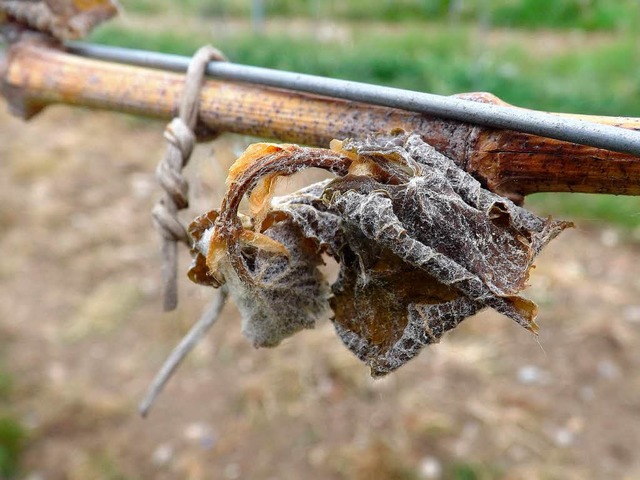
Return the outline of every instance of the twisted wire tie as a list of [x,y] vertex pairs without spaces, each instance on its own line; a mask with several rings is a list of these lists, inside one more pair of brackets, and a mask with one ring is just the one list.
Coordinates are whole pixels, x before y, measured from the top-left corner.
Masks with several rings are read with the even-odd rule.
[[187,72],[178,114],[167,126],[164,135],[167,142],[167,149],[156,170],[156,177],[165,193],[152,210],[153,222],[161,237],[162,272],[164,296],[164,310],[169,311],[177,308],[178,298],[177,275],[177,246],[178,242],[190,245],[189,235],[178,215],[179,211],[188,207],[188,182],[182,173],[189,160],[197,140],[195,130],[198,117],[201,89],[204,79],[206,66],[211,61],[228,61],[221,52],[210,46],[204,46],[194,55]]

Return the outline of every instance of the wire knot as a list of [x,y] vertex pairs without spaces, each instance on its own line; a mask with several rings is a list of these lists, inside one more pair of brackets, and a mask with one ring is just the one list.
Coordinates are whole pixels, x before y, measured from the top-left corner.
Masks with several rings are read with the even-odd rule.
[[167,142],[167,149],[165,155],[158,165],[156,171],[157,180],[165,192],[162,198],[157,202],[152,211],[152,220],[162,239],[162,249],[164,296],[164,310],[173,310],[177,305],[177,241],[190,245],[190,239],[186,229],[178,217],[178,212],[188,207],[188,182],[182,173],[189,160],[198,139],[194,131],[197,124],[200,92],[204,78],[206,67],[211,60],[226,61],[225,57],[216,49],[206,45],[195,54],[187,72],[184,89],[179,109],[179,115],[167,125],[164,135]]
[[156,171],[156,178],[171,200],[175,205],[176,210],[184,209],[188,207],[188,183],[182,173],[184,167],[190,157],[196,142],[196,137],[194,133],[184,121],[179,118],[175,118],[170,122],[165,131],[164,136],[168,143],[167,152],[165,158],[158,165]]
[[163,198],[152,208],[152,219],[156,228],[159,232],[163,240],[171,242],[179,242],[189,244],[190,240],[187,231],[184,226],[171,211],[167,206]]
[[183,159],[189,159],[195,146],[196,140],[196,136],[192,129],[185,122],[182,118],[176,117],[165,127],[164,137],[169,143],[178,149]]

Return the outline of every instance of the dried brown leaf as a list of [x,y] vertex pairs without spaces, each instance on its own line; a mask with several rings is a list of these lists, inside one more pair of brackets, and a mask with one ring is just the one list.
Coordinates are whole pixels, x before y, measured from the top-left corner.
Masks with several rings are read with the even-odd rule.
[[[332,143],[332,150],[270,145],[253,146],[234,166],[220,213],[201,218],[193,229],[197,252],[190,277],[198,282],[213,285],[227,283],[243,314],[245,332],[257,346],[272,346],[299,329],[311,327],[327,305],[328,287],[317,270],[323,252],[332,255],[340,264],[340,275],[332,287],[331,305],[335,329],[349,349],[371,367],[372,376],[384,375],[406,363],[427,344],[437,342],[442,335],[482,308],[492,307],[531,331],[535,331],[536,304],[518,295],[526,285],[530,267],[539,250],[570,224],[541,218],[482,187],[479,182],[421,140],[420,136],[400,133]],[[335,180],[314,185],[288,196],[270,199],[274,179],[311,166],[326,168],[339,175]],[[237,206],[246,193],[253,199],[253,220],[242,225],[238,218]],[[282,244],[288,255],[283,255],[274,244]],[[246,238],[258,238],[252,244]]]
[[33,29],[51,34],[55,37],[64,40],[83,38],[89,34],[93,28],[116,15],[120,7],[116,0],[33,0],[29,1],[19,0],[0,0],[0,13],[3,12],[10,20],[27,25]]
[[391,155],[395,161],[408,157],[406,164],[418,173],[406,182],[395,185],[383,184],[370,177],[349,175],[335,180],[326,187],[323,197],[329,210],[337,213],[344,222],[344,231],[354,233],[340,259],[343,270],[333,290],[335,295],[332,303],[337,331],[350,349],[371,366],[373,375],[384,375],[417,354],[424,344],[436,342],[443,333],[477,310],[489,306],[508,316],[526,328],[535,331],[536,305],[516,294],[525,287],[530,267],[537,252],[569,224],[541,219],[513,203],[482,188],[476,180],[415,136],[398,135],[359,142],[348,142],[343,147],[363,157],[382,159]]
[[[322,316],[328,308],[329,286],[318,269],[321,259],[317,254],[314,244],[303,237],[298,226],[288,219],[273,224],[264,232],[265,236],[285,247],[289,256],[243,243],[241,251],[242,259],[254,281],[249,283],[242,281],[227,258],[222,258],[218,267],[223,276],[226,285],[243,318],[242,328],[243,334],[257,347],[272,347],[278,345],[281,341],[302,329],[314,327],[316,320]],[[207,229],[195,244],[196,255],[189,275],[199,283],[212,284],[211,279],[207,276],[205,259],[214,229]]]

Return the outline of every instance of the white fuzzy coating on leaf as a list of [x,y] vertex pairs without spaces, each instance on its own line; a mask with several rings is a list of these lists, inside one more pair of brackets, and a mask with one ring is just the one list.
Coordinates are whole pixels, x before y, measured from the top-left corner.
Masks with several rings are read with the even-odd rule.
[[[425,272],[425,291],[449,287],[456,291],[457,299],[420,301],[421,292],[414,292],[388,311],[382,305],[375,311],[381,322],[367,322],[368,311],[361,307],[363,295],[385,295],[391,277],[379,278],[379,285],[372,287],[380,267],[376,262],[367,261],[362,241],[349,245],[361,260],[349,266],[359,271],[350,278],[344,271],[333,289],[340,307],[359,317],[357,321],[335,318],[337,332],[352,351],[371,366],[373,375],[383,375],[397,368],[416,355],[425,344],[436,342],[442,334],[483,307],[492,307],[528,329],[535,329],[535,304],[517,295],[525,287],[529,269],[536,254],[567,225],[542,219],[509,201],[482,188],[478,181],[424,142],[416,135],[401,135],[394,137],[372,137],[362,142],[346,141],[344,149],[375,160],[387,157],[410,166],[417,174],[400,184],[382,184],[368,177],[339,178],[327,186],[324,196],[329,211],[341,216],[344,231],[357,232],[378,248],[387,249],[398,259],[398,275],[413,275],[411,267]],[[399,328],[391,342],[382,342],[378,339]],[[399,314],[406,316],[406,324],[403,328],[392,317]],[[342,261],[343,270],[347,262]]]
[[[256,280],[256,284],[244,284],[226,259],[219,267],[224,276],[231,296],[240,311],[242,319],[242,333],[257,347],[274,347],[286,338],[301,330],[314,328],[315,322],[325,314],[328,309],[329,286],[317,267],[320,261],[313,251],[303,245],[304,238],[296,225],[289,221],[282,221],[272,226],[263,233],[283,244],[289,252],[289,258],[255,249],[243,249],[243,255],[251,273]],[[212,231],[207,229],[196,246],[201,253],[206,255]]]
[[326,249],[330,254],[335,255],[342,247],[345,242],[342,223],[340,217],[335,213],[328,211],[326,206],[321,199],[324,190],[331,180],[325,180],[309,186],[289,195],[273,198],[271,204],[273,210],[285,213],[290,217],[292,222],[300,228],[304,237],[313,240],[317,243],[320,250]]

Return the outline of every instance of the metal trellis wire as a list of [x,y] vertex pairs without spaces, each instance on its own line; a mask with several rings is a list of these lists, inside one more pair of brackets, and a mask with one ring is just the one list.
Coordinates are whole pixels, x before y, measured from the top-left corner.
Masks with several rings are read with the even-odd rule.
[[[303,92],[417,112],[428,115],[495,128],[507,129],[609,150],[640,156],[640,132],[623,128],[576,119],[563,117],[554,114],[481,103],[463,99],[369,84],[225,62],[210,62],[205,71],[209,76],[220,79],[245,82]],[[191,58],[177,55],[69,41],[67,45],[69,52],[85,57],[177,72],[186,72]]]

